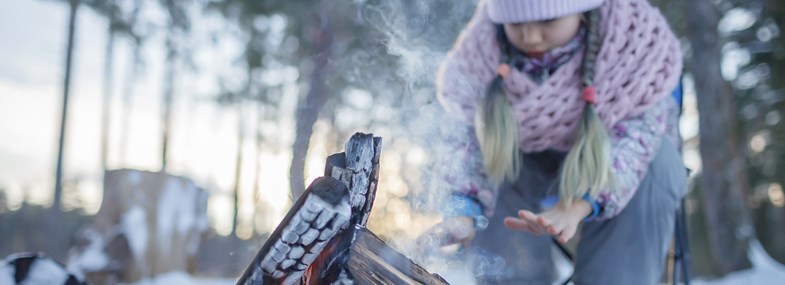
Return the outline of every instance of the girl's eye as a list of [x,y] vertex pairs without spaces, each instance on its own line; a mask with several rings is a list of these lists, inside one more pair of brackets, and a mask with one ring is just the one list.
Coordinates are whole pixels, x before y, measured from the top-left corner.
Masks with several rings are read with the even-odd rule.
[[558,19],[556,18],[551,18],[553,19],[548,19],[541,21],[541,22],[545,24],[549,24],[554,22]]

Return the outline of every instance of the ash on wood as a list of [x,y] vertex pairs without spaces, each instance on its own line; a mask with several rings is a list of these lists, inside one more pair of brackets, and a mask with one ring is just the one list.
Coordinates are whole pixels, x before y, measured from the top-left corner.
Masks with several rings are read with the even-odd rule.
[[374,234],[365,228],[372,208],[378,183],[381,148],[381,138],[368,134],[357,133],[345,144],[345,151],[328,157],[325,169],[325,176],[317,179],[309,186],[265,243],[238,281],[238,285],[289,284],[449,284],[437,275],[432,274],[388,246]]
[[350,202],[352,206],[352,223],[365,226],[371,211],[375,197],[376,187],[378,185],[379,165],[381,150],[381,138],[368,134],[356,133],[345,145],[346,152],[335,154],[328,157],[325,169],[325,176],[330,176],[339,180],[343,181],[349,190],[350,196]]
[[340,230],[348,226],[351,212],[349,205],[347,189],[343,183],[330,177],[322,177],[316,179],[307,189],[267,240],[237,284],[295,284],[299,281],[310,264],[314,262],[325,246]]
[[308,269],[303,279],[303,284],[313,285],[326,284],[449,284],[438,275],[430,273],[400,253],[387,246],[381,239],[364,227],[357,225],[344,231],[333,239],[324,250],[318,259]]

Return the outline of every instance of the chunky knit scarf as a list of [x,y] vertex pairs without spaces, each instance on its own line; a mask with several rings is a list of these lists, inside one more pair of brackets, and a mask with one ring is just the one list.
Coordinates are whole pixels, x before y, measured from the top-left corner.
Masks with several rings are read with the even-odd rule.
[[538,58],[529,56],[517,49],[513,49],[512,55],[509,61],[510,66],[522,71],[539,84],[549,77],[557,68],[570,60],[583,46],[585,40],[586,32],[585,27],[581,27],[577,35],[566,44],[562,46],[554,48],[544,53]]
[[[609,129],[621,120],[641,114],[654,103],[666,96],[676,87],[682,68],[682,57],[678,41],[660,12],[645,0],[607,0],[601,10],[601,32],[602,44],[595,69],[596,109],[605,126]],[[580,56],[574,56],[539,85],[523,72],[513,68],[504,83],[519,128],[521,149],[526,152],[541,151],[547,149],[568,150],[574,142],[581,113],[585,103],[581,96],[580,67],[583,56],[580,50]],[[461,115],[471,123],[477,107],[495,73],[499,63],[500,51],[495,35],[495,28],[487,14],[486,2],[482,0],[472,20],[460,35],[458,41],[441,66],[437,79],[437,96],[446,109]]]

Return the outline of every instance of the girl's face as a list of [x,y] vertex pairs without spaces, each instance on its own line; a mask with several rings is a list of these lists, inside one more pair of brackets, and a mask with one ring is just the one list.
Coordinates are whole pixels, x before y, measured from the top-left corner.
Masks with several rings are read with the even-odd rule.
[[551,49],[565,45],[576,35],[580,28],[581,14],[575,14],[554,19],[536,22],[515,23],[511,24],[504,24],[504,31],[509,41],[518,49],[532,56],[537,56]]

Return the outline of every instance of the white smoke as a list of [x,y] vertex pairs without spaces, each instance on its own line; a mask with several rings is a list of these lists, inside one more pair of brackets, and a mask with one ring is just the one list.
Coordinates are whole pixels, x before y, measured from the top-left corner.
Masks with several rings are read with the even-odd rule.
[[[445,199],[452,190],[450,185],[462,184],[461,181],[444,181],[448,174],[462,173],[471,162],[454,159],[454,148],[448,147],[457,140],[467,140],[467,123],[453,114],[447,114],[437,101],[435,95],[435,78],[438,69],[462,28],[467,24],[476,7],[476,1],[459,1],[441,0],[427,1],[405,0],[382,0],[378,1],[364,1],[357,15],[357,21],[373,26],[382,36],[379,40],[381,53],[387,57],[377,57],[378,50],[371,48],[354,56],[351,61],[358,81],[372,81],[371,93],[377,95],[375,105],[388,104],[395,106],[398,118],[391,120],[394,137],[403,137],[425,150],[427,163],[420,170],[420,191],[412,191],[408,198],[413,210],[422,213],[437,214],[445,210]],[[414,250],[411,240],[392,240],[403,253],[424,265],[433,272],[442,273],[460,268],[472,258],[481,258],[479,264],[487,264],[481,270],[501,270],[505,261],[484,255],[469,256],[465,253],[456,255],[455,250],[437,251],[437,255],[430,255]],[[386,98],[396,98],[398,102],[382,102]],[[393,70],[378,70],[379,66],[393,67]],[[392,62],[385,62],[386,58],[393,57]],[[386,146],[391,140],[384,138]],[[374,76],[365,78],[369,72]],[[452,177],[459,180],[463,177]]]

